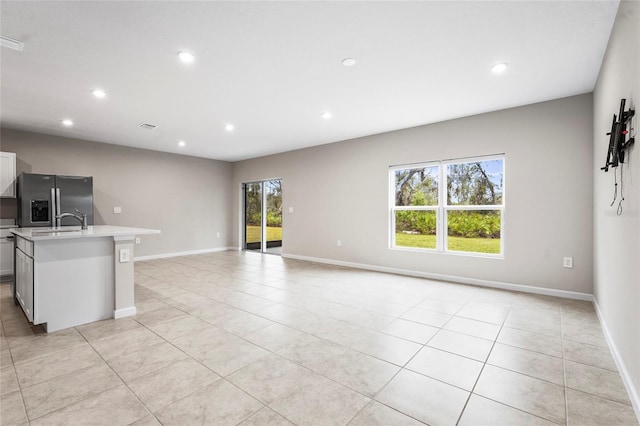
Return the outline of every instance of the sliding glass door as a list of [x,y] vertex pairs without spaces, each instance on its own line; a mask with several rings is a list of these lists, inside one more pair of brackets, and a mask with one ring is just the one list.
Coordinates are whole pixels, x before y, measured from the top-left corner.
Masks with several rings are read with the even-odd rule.
[[243,233],[244,239],[243,249],[248,250],[253,250],[265,253],[281,254],[282,240],[282,180],[277,179],[255,182],[251,182],[243,184],[244,202],[244,222]]
[[262,203],[263,195],[262,182],[244,183],[244,203],[245,207],[244,222],[244,249],[249,250],[262,250]]

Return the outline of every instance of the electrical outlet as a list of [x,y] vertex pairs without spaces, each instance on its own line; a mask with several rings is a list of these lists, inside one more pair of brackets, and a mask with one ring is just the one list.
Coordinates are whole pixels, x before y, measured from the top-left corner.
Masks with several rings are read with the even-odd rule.
[[122,212],[122,208],[120,206],[117,206],[113,207],[113,213],[116,214],[121,214]]
[[573,258],[571,257],[564,257],[563,262],[563,267],[566,268],[573,268]]
[[217,232],[216,235],[217,238],[220,238],[220,234],[221,236],[220,232]]
[[128,249],[120,249],[119,254],[119,259],[120,263],[126,263],[130,261],[130,250]]
[[294,209],[291,205],[288,209],[289,213],[293,213],[294,211]]
[[141,238],[140,237],[136,237],[135,239],[135,243],[138,244],[142,243],[141,242]]
[[340,247],[342,246],[342,242],[341,240],[337,240],[337,246]]

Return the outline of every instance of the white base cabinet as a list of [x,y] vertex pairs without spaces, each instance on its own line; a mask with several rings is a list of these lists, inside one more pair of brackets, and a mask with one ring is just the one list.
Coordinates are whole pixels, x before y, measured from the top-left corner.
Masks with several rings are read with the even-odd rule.
[[[15,295],[29,321],[33,322],[34,292],[34,262],[33,257],[19,247],[26,247],[26,243],[31,243],[23,239],[19,238],[16,250],[15,249],[16,269]],[[31,254],[34,252],[31,249]]]
[[10,233],[7,229],[0,229],[0,276],[6,276],[13,275],[14,261],[14,244],[13,239],[9,239]]

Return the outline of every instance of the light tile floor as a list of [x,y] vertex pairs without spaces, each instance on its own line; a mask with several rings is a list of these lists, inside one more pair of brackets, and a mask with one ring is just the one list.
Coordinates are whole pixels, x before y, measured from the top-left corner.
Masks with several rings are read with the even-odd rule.
[[403,425],[435,424],[440,425],[638,425],[591,303],[315,264],[254,253],[224,252],[135,263],[137,317],[103,321],[49,334],[30,327],[11,299],[8,283],[1,284],[0,341],[1,424],[126,425]]

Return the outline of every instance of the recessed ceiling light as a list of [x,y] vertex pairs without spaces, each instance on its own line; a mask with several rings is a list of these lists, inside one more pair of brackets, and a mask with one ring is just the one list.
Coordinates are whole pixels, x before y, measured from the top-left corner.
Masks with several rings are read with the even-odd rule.
[[355,65],[356,64],[356,60],[352,58],[346,58],[342,60],[342,64],[346,67],[350,67]]
[[92,94],[97,98],[103,98],[106,96],[106,92],[100,89],[96,89],[92,91]]
[[184,63],[191,63],[194,61],[195,57],[192,53],[185,51],[180,51],[178,54],[179,59]]
[[225,130],[229,132],[233,131],[235,127],[233,126],[235,125],[228,123],[230,124],[226,124],[224,128],[225,128]]
[[498,63],[491,67],[492,72],[496,73],[500,73],[504,72],[507,68],[508,67],[508,63]]
[[331,112],[327,111],[326,111],[321,114],[321,115],[323,119],[330,119],[332,115]]
[[62,124],[67,127],[73,126],[73,121],[69,119],[64,119],[63,121],[62,119]]
[[13,49],[13,50],[22,51],[24,47],[24,43],[18,40],[3,36],[0,36],[0,42],[1,46]]
[[181,139],[178,143],[178,144],[180,147],[184,147],[186,144],[186,142],[182,140]]

